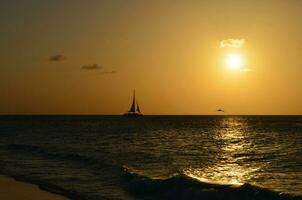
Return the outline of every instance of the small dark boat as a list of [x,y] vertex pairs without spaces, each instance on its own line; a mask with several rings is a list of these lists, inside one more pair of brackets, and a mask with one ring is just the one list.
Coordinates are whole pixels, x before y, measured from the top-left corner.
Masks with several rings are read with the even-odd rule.
[[132,104],[128,112],[127,112],[122,115],[127,116],[132,116],[134,117],[139,116],[143,116],[143,115],[140,110],[140,108],[137,101],[136,100],[135,95],[135,91],[134,89],[133,98]]

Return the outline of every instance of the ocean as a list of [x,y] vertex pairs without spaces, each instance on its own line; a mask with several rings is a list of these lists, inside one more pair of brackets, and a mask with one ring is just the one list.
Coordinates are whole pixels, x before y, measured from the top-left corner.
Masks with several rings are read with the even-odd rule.
[[174,200],[194,200],[203,199],[207,200],[284,199],[302,199],[302,116],[147,116],[134,118],[117,116],[0,116],[0,173],[24,181],[36,184],[43,189],[64,195],[72,199],[94,200],[98,199],[119,200],[161,199]]

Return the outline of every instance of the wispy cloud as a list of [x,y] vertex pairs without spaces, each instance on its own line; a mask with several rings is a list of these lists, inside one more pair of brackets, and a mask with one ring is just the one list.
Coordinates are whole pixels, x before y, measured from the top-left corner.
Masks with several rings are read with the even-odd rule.
[[47,61],[56,62],[62,61],[67,59],[66,56],[59,54],[51,56],[47,59],[49,60]]
[[103,66],[101,66],[97,64],[93,64],[91,65],[84,65],[80,68],[83,70],[98,70],[103,69]]
[[243,39],[224,39],[226,40],[222,40],[220,43],[220,48],[240,48],[245,44],[245,40]]
[[84,65],[80,68],[83,70],[88,71],[98,71],[98,74],[105,75],[112,75],[117,73],[117,71],[115,70],[109,70],[107,69],[103,66],[96,64],[93,64],[89,65]]

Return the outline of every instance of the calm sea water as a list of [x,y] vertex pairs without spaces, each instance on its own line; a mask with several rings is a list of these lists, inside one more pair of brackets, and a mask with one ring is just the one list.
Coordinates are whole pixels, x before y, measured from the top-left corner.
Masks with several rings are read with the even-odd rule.
[[302,116],[148,116],[140,118],[129,118],[117,116],[1,116],[0,121],[0,172],[24,180],[38,184],[45,189],[66,195],[74,199],[214,199],[302,199]]

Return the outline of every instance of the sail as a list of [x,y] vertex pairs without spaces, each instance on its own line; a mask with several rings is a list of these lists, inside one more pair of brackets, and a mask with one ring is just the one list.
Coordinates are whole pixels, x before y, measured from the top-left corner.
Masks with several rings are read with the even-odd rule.
[[132,104],[128,112],[123,115],[126,116],[143,116],[143,115],[140,110],[138,103],[136,100],[135,94],[135,90],[134,89],[133,96]]
[[135,112],[135,92],[134,90],[133,101],[131,107],[129,111],[130,112]]
[[140,110],[138,103],[137,104],[137,112],[140,113],[141,113]]

